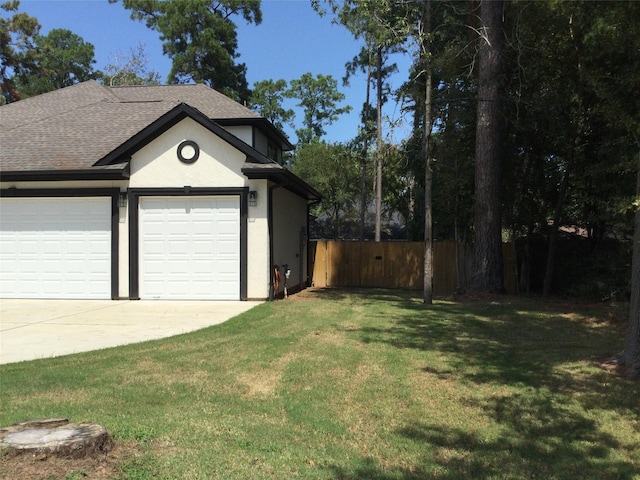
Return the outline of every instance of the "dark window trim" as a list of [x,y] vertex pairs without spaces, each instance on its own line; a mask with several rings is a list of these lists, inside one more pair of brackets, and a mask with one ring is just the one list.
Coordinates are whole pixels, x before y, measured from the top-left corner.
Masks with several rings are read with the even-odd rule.
[[118,201],[120,188],[98,188],[76,189],[22,189],[10,188],[0,190],[0,196],[10,198],[27,198],[32,197],[45,198],[49,197],[51,198],[62,197],[66,198],[83,197],[111,197],[111,298],[114,300],[119,298],[119,210]]
[[131,188],[128,192],[129,218],[129,298],[134,299],[139,299],[139,255],[139,205],[141,197],[170,196],[180,197],[187,196],[239,196],[240,200],[240,290],[239,294],[240,300],[247,300],[247,257],[248,249],[247,245],[248,211],[248,201],[249,187],[211,188],[203,188],[186,186],[182,188]]

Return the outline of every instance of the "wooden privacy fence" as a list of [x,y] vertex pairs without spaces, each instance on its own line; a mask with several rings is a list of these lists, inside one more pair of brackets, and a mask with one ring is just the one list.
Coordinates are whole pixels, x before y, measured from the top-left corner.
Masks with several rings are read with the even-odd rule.
[[[309,242],[309,273],[312,286],[320,287],[369,287],[423,289],[424,244],[420,242],[357,242],[320,240]],[[451,241],[434,242],[433,249],[434,272],[433,277],[433,290],[435,294],[451,294],[467,283],[467,279],[472,271],[473,252],[465,249],[463,243],[458,243],[456,252],[456,243]],[[504,243],[503,250],[505,287],[509,293],[516,293],[515,254],[512,244]]]

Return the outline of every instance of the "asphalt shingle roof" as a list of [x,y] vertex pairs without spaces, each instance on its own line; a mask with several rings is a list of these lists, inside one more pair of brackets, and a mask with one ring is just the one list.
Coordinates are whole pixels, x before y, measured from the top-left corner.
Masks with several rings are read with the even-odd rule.
[[185,103],[198,110],[211,119],[248,118],[262,118],[248,108],[218,92],[202,84],[182,84],[180,85],[134,86],[111,87],[112,93],[124,102],[173,101],[179,103]]
[[211,118],[261,118],[246,107],[203,85],[180,85],[141,87],[105,87],[94,81],[87,81],[76,85],[0,107],[0,171],[5,172],[55,170],[78,170],[110,167],[92,167],[95,163],[156,120],[183,102]]

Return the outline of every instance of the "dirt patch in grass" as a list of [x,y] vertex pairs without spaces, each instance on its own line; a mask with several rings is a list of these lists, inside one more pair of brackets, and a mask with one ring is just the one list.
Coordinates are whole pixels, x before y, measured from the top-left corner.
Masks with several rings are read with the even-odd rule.
[[0,459],[0,480],[56,480],[77,479],[106,480],[115,478],[119,471],[119,466],[130,459],[140,455],[139,449],[134,442],[119,442],[114,444],[108,454],[95,458],[84,458],[76,459],[53,456],[24,454],[20,455],[3,455]]
[[247,395],[251,397],[258,395],[267,396],[273,394],[277,385],[277,384],[281,377],[281,372],[257,371],[259,372],[241,374],[238,378],[238,381],[248,388]]
[[285,368],[290,362],[299,357],[296,353],[291,352],[284,355],[275,362],[267,369],[258,369],[254,371],[241,374],[236,379],[249,390],[245,394],[251,397],[258,395],[267,396],[272,395],[275,391],[277,385],[281,379]]
[[631,375],[632,371],[632,365],[622,365],[615,361],[615,359],[606,357],[599,360],[596,364],[599,368],[603,370],[626,380],[634,382],[640,382],[640,376]]

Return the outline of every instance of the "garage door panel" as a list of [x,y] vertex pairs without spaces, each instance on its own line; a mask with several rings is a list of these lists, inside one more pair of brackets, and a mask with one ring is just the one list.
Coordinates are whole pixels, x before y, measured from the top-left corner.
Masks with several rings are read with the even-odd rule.
[[[239,299],[240,282],[239,267],[240,240],[239,235],[239,197],[143,197],[140,202],[139,218],[140,298],[183,299]],[[223,284],[219,281],[221,276],[228,277]]]
[[87,197],[83,198],[3,198],[0,219],[0,296],[4,298],[111,298],[111,197]]

